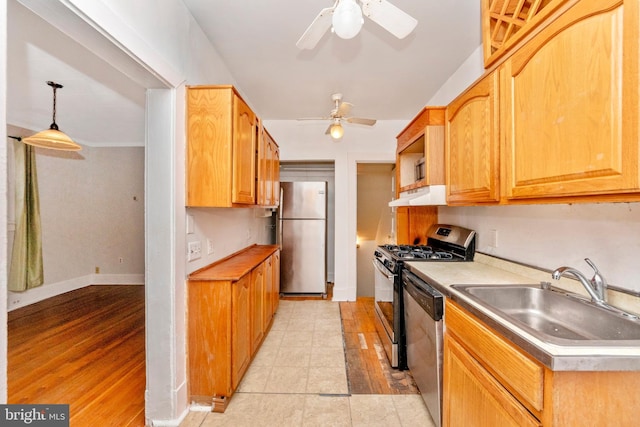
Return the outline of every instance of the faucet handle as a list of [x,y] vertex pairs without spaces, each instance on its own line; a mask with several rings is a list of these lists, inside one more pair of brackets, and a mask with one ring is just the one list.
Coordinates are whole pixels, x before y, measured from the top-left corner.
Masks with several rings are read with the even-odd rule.
[[593,269],[596,274],[599,274],[599,271],[595,264],[589,258],[585,258],[586,263]]
[[605,279],[596,266],[589,258],[585,258],[585,260],[590,267],[594,270],[594,275],[591,281],[596,291],[603,301],[607,302],[607,296],[606,291],[607,283]]

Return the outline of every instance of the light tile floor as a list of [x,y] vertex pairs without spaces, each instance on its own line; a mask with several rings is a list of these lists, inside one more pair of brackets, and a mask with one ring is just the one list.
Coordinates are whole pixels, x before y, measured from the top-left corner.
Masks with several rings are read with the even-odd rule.
[[212,413],[193,409],[179,427],[246,426],[415,426],[434,427],[433,422],[420,395],[351,395],[348,387],[339,303],[327,301],[291,301],[283,300],[280,304],[271,329],[224,413]]

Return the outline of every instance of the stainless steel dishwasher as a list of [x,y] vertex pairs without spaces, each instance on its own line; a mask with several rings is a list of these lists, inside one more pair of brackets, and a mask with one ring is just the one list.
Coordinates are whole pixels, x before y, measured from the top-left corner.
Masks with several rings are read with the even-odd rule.
[[436,426],[441,427],[442,399],[443,320],[444,304],[444,296],[423,280],[407,270],[402,271],[402,280],[404,291],[404,301],[407,355],[407,361],[408,367],[417,385]]

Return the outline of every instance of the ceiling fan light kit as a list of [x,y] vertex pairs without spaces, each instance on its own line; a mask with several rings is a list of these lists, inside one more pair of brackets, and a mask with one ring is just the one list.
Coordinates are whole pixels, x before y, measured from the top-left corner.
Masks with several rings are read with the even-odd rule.
[[299,118],[298,120],[330,120],[331,122],[324,134],[330,135],[336,143],[344,136],[344,128],[342,124],[343,120],[349,123],[359,124],[369,126],[376,124],[376,119],[350,117],[349,114],[352,104],[348,102],[342,102],[342,93],[336,93],[331,96],[331,98],[334,103],[334,107],[328,117]]
[[350,39],[354,37],[359,33],[364,22],[361,9],[358,5],[355,0],[341,0],[338,4],[333,12],[332,22],[333,30],[341,39]]
[[339,141],[343,136],[344,134],[344,129],[341,124],[338,118],[329,128],[329,132],[331,136],[335,141]]
[[301,49],[313,49],[330,27],[334,33],[344,39],[349,39],[354,37],[359,33],[364,21],[365,16],[398,38],[403,39],[415,29],[418,21],[386,0],[336,0],[333,7],[322,9],[297,42],[296,46]]
[[39,132],[32,136],[20,139],[23,143],[38,147],[66,151],[76,151],[81,150],[81,146],[76,143],[68,136],[63,132],[59,130],[55,121],[56,113],[56,90],[62,88],[63,86],[52,81],[47,81],[47,84],[53,88],[53,120],[49,129]]

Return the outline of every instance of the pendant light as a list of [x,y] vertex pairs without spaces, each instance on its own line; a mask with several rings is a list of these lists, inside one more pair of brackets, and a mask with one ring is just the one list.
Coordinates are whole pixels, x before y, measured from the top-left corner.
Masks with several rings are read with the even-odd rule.
[[56,117],[56,90],[62,88],[63,86],[52,81],[47,81],[47,84],[53,88],[53,121],[49,129],[37,133],[29,137],[22,138],[22,142],[33,146],[57,150],[74,151],[81,150],[82,147],[76,143],[68,136],[57,128],[58,127],[55,121]]

